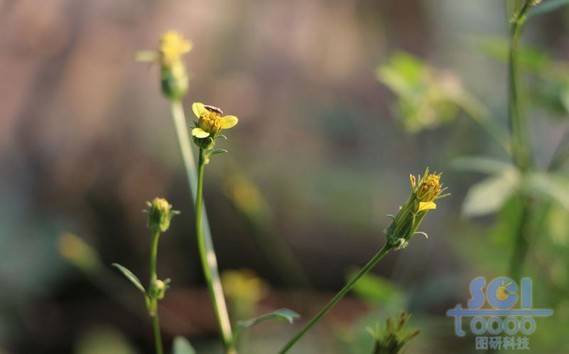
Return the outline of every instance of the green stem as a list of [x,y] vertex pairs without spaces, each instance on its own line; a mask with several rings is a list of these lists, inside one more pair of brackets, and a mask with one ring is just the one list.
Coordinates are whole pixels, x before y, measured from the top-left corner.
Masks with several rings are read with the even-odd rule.
[[[523,176],[533,167],[533,162],[530,153],[530,144],[527,126],[527,121],[521,106],[519,94],[519,60],[518,56],[519,44],[523,25],[526,19],[527,13],[531,6],[531,0],[525,0],[522,4],[520,8],[515,10],[515,14],[511,22],[510,33],[510,42],[508,66],[509,84],[509,89],[508,112],[511,134],[512,146],[512,160]],[[513,254],[510,263],[510,274],[515,278],[519,276],[528,251],[528,244],[529,232],[528,221],[531,217],[530,202],[524,197],[522,197],[522,206],[514,244]]]
[[386,244],[361,268],[355,276],[351,278],[341,290],[317,313],[281,350],[279,354],[285,354],[315,325],[350,291],[360,278],[374,268],[377,264],[392,248]]
[[210,297],[214,307],[215,316],[220,330],[226,353],[236,353],[231,326],[225,301],[221,282],[218,273],[216,256],[212,244],[208,245],[204,231],[202,214],[204,209],[203,204],[203,192],[204,174],[206,162],[206,153],[202,148],[200,150],[198,165],[198,169],[196,197],[196,233],[198,241],[198,248],[201,262]]
[[508,66],[509,84],[509,97],[508,112],[512,143],[512,157],[517,167],[523,172],[527,171],[532,165],[530,154],[530,145],[526,118],[522,110],[519,94],[519,61],[518,52],[521,33],[528,9],[530,8],[530,1],[526,0],[520,9],[515,14],[510,27],[510,42]]
[[[216,316],[226,350],[227,353],[234,353],[233,344],[233,337],[222,289],[215,255],[213,247],[213,243],[205,206],[203,202],[202,192],[198,191],[200,183],[193,154],[192,155],[191,141],[183,107],[181,101],[171,101],[171,111],[183,160],[188,182],[193,200],[196,207],[196,229],[200,227],[200,233],[197,233],[198,241],[200,248],[200,255],[206,279],[214,307]],[[201,189],[203,189],[203,170],[202,173]]]
[[[192,152],[191,145],[192,140],[188,132],[188,127],[186,121],[183,105],[180,101],[171,101],[171,111],[177,135],[177,137],[183,161],[186,172],[188,184],[191,192],[192,199],[195,203],[197,192],[196,194],[197,182],[197,170],[194,156]],[[204,205],[203,216],[203,222],[204,232],[208,241],[208,244],[212,244],[211,238],[211,234],[206,210]]]
[[512,279],[520,279],[529,248],[529,239],[532,229],[533,231],[532,224],[534,212],[532,207],[533,201],[529,198],[522,196],[521,201],[522,204],[516,232],[515,244],[511,259],[509,273]]
[[150,260],[150,278],[148,288],[147,301],[149,314],[151,318],[153,332],[155,343],[156,354],[163,354],[162,342],[161,338],[159,321],[158,310],[158,301],[154,295],[155,285],[158,278],[157,275],[157,265],[158,247],[160,236],[160,231],[156,230],[152,232]]
[[153,231],[152,234],[151,247],[149,271],[150,276],[150,280],[149,289],[150,289],[155,285],[153,285],[157,279],[157,263],[158,247],[160,236],[160,231]]
[[155,341],[155,346],[156,354],[163,354],[162,342],[161,338],[159,321],[159,317],[157,312],[152,316],[151,316],[153,332]]

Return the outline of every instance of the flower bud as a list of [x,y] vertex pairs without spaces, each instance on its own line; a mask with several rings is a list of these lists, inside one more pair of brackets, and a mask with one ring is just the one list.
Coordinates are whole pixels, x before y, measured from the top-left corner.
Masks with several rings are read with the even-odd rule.
[[161,66],[161,88],[164,95],[169,98],[176,101],[180,100],[187,92],[189,86],[189,82],[185,66],[182,62],[177,62],[170,66]]
[[178,214],[179,212],[172,209],[172,205],[168,203],[167,199],[160,198],[156,198],[151,202],[147,202],[148,207],[147,211],[148,215],[148,227],[152,230],[157,230],[161,232],[167,231],[170,225],[170,222],[174,215]]
[[419,334],[419,330],[408,332],[403,329],[405,325],[411,316],[403,311],[395,325],[392,318],[387,318],[385,328],[380,328],[380,326],[376,324],[376,328],[367,328],[368,332],[371,334],[375,341],[375,344],[373,352],[375,354],[396,354],[401,353],[402,348],[412,339]]
[[168,289],[169,285],[169,280],[164,281],[157,279],[156,279],[153,284],[151,290],[151,295],[154,299],[161,300],[165,297],[166,291]]
[[178,33],[174,31],[168,31],[160,38],[159,56],[159,60],[161,68],[161,87],[165,96],[173,100],[179,100],[186,94],[189,84],[186,68],[181,58],[192,49],[192,44]]
[[430,173],[427,168],[423,176],[417,176],[410,175],[410,180],[411,194],[408,200],[400,209],[398,213],[393,219],[393,221],[386,231],[388,245],[393,248],[398,249],[406,247],[409,240],[413,235],[419,233],[426,236],[426,234],[417,231],[423,219],[427,212],[437,208],[435,201],[447,195],[441,195],[444,190],[440,180],[442,174]]

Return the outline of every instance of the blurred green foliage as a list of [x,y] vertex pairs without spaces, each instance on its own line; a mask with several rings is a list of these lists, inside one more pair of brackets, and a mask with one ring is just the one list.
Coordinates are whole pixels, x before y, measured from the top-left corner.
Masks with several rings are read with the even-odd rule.
[[[528,84],[524,91],[525,93],[524,98],[535,106],[548,110],[555,117],[565,119],[569,117],[569,62],[555,59],[543,51],[526,45],[520,49],[519,55],[520,65]],[[508,43],[506,39],[490,37],[479,39],[478,44],[483,53],[504,63],[508,57]]]
[[397,96],[396,117],[398,117],[406,130],[413,133],[429,128],[433,128],[451,121],[462,111],[474,117],[479,117],[485,114],[486,108],[473,96],[465,90],[461,81],[456,75],[449,71],[435,69],[421,60],[407,53],[400,52],[391,56],[387,63],[379,66],[376,73],[379,80],[391,89]]

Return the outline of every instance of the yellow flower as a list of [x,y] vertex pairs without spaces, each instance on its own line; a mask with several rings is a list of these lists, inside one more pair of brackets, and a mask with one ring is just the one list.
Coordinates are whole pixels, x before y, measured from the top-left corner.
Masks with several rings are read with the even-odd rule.
[[182,56],[187,53],[191,50],[192,46],[191,42],[185,39],[182,35],[175,31],[171,30],[162,35],[160,41],[159,52],[161,65],[166,66],[172,66],[181,61]]
[[223,111],[216,107],[197,102],[192,105],[192,110],[198,119],[196,127],[192,129],[192,135],[197,138],[201,139],[209,137],[214,137],[219,134],[222,129],[229,129],[235,126],[238,122],[238,117],[231,115],[223,116]]
[[439,199],[444,189],[440,181],[441,174],[434,173],[430,173],[427,168],[423,176],[420,175],[417,177],[410,175],[410,182],[412,191],[419,202],[417,211],[426,211],[436,209],[436,205],[435,200]]

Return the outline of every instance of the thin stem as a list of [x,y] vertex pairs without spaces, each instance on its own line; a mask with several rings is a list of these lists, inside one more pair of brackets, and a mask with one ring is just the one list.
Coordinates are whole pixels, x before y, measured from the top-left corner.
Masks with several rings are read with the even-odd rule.
[[156,312],[151,318],[152,323],[153,333],[155,341],[155,346],[156,354],[163,354],[162,342],[161,337],[160,329],[158,312]]
[[160,236],[160,231],[155,229],[152,233],[150,261],[150,277],[147,297],[148,311],[151,318],[153,332],[155,343],[156,354],[163,354],[162,342],[161,338],[159,321],[158,310],[158,301],[153,293],[155,289],[157,278],[157,265],[158,247]]
[[355,276],[351,278],[341,290],[317,313],[281,350],[279,354],[285,354],[315,325],[350,291],[360,278],[374,268],[377,264],[392,248],[386,244],[361,268]]
[[[188,132],[188,128],[183,106],[180,101],[171,101],[171,111],[177,135],[177,137],[187,177],[188,184],[191,192],[192,199],[195,203],[196,198],[197,178],[197,170],[194,156],[192,152],[191,145],[192,140]],[[203,214],[203,222],[204,232],[208,241],[208,244],[212,244],[211,238],[211,234],[205,206],[204,205]]]
[[[202,195],[203,187],[203,171],[201,172],[202,176],[201,187],[191,146],[191,139],[189,134],[183,107],[181,101],[171,101],[171,111],[183,160],[191,195],[196,207],[196,232],[199,226],[200,231],[197,234],[201,260],[208,287],[214,306],[217,321],[221,332],[224,345],[227,353],[235,353],[233,346],[233,337],[226,304],[224,298],[219,275],[207,214]],[[201,188],[202,191],[197,192]]]
[[198,172],[196,196],[196,233],[198,241],[198,248],[201,262],[210,297],[213,304],[216,318],[225,348],[226,353],[236,353],[231,326],[220,279],[218,275],[216,255],[212,245],[207,244],[204,231],[202,214],[203,212],[203,191],[204,175],[206,160],[205,151],[200,149],[198,165]]
[[152,288],[154,283],[157,279],[157,263],[158,247],[160,236],[160,231],[153,231],[152,234],[151,246],[149,271],[150,277],[150,281],[149,288]]

